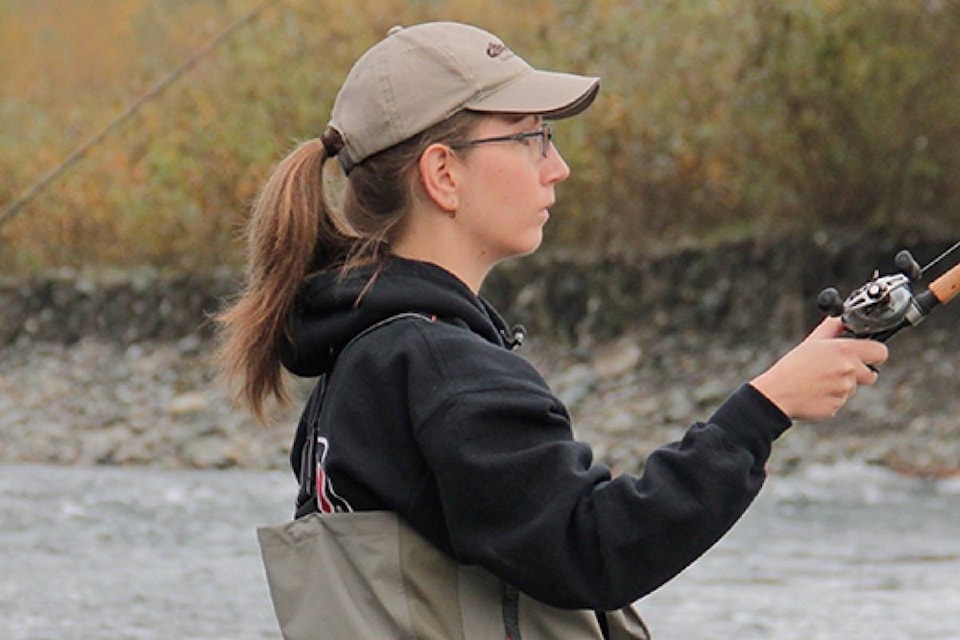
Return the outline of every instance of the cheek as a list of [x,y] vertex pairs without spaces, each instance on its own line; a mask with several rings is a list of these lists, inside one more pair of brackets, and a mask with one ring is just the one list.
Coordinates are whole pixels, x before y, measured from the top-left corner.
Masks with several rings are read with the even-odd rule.
[[499,166],[489,172],[486,183],[487,187],[485,195],[490,198],[490,202],[493,206],[502,207],[508,206],[514,198],[515,189],[511,180],[510,172],[504,166]]
[[509,206],[514,197],[512,193],[518,190],[512,182],[509,172],[502,168],[491,167],[488,171],[478,172],[465,190],[461,191],[460,198],[460,204],[465,208],[476,213],[482,218],[497,217],[502,210]]
[[539,176],[527,163],[518,166],[504,165],[490,171],[485,184],[485,191],[481,193],[488,205],[505,211],[512,210],[525,211],[538,201],[540,190]]

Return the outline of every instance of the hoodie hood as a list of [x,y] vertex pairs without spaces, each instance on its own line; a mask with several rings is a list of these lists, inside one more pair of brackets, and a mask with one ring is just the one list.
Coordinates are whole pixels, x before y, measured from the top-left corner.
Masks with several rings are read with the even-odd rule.
[[506,324],[489,303],[477,296],[457,277],[440,267],[429,263],[390,257],[358,303],[358,299],[374,273],[374,266],[360,268],[343,278],[335,271],[320,273],[308,279],[299,292],[288,325],[288,336],[281,345],[281,362],[293,375],[314,377],[329,371],[340,352],[351,339],[368,328],[388,318],[405,313],[418,313],[463,326],[492,343],[505,346],[510,342]]

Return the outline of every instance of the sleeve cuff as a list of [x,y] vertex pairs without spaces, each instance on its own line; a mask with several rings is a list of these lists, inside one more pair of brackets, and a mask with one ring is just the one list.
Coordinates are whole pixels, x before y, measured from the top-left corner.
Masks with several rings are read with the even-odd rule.
[[754,451],[768,450],[770,444],[792,425],[792,420],[764,395],[749,383],[744,383],[718,408],[709,421],[723,429],[732,439]]

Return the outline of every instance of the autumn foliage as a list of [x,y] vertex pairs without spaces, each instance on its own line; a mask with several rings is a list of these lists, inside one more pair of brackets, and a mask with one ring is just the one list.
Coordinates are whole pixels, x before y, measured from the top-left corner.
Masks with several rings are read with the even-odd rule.
[[[289,0],[274,3],[104,141],[0,229],[0,270],[9,273],[64,267],[148,265],[192,270],[239,263],[241,248],[237,238],[252,199],[271,166],[297,142],[321,133],[336,90],[354,58],[394,24],[452,18],[488,27],[533,64],[603,76],[602,96],[586,115],[555,126],[558,145],[572,168],[548,231],[554,248],[619,250],[696,238],[708,239],[798,229],[920,226],[950,231],[960,213],[960,3],[953,0],[681,0],[666,1],[560,0],[377,1]],[[253,0],[0,0],[0,208],[5,207],[229,24],[260,3]]]

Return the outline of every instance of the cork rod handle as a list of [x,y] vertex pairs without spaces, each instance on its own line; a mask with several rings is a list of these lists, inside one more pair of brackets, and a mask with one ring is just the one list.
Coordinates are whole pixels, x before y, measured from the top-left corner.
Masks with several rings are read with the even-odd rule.
[[960,264],[958,264],[932,282],[929,286],[929,289],[941,304],[945,304],[956,296],[960,290]]

